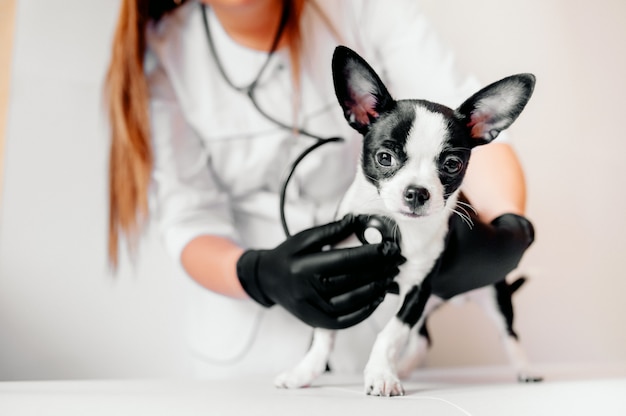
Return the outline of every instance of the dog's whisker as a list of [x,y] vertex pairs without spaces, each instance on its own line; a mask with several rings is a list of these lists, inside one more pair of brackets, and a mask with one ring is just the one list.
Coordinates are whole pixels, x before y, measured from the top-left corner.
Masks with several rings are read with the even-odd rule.
[[401,238],[399,227],[397,223],[394,223],[393,230],[392,228],[392,233],[394,241],[398,242],[399,240],[399,235]]
[[474,207],[471,204],[460,201],[456,201],[458,202],[456,203],[464,208],[468,208],[472,211],[477,215],[478,213]]
[[[469,218],[473,217],[472,216],[469,211],[462,206],[457,206],[453,209],[459,210],[458,211],[463,213],[464,214]],[[475,210],[473,210],[475,216],[477,214]]]
[[453,210],[453,213],[457,215],[462,219],[465,224],[467,224],[470,229],[473,229],[473,221],[463,214]]
[[467,214],[458,210],[452,208],[448,208],[446,209],[450,211],[454,214],[458,215],[463,221],[463,222],[467,224],[470,229],[472,229],[474,225],[474,224],[470,216]]
[[363,173],[363,176],[368,179],[372,181],[376,181],[376,178],[372,177],[374,176],[368,175],[365,173]]

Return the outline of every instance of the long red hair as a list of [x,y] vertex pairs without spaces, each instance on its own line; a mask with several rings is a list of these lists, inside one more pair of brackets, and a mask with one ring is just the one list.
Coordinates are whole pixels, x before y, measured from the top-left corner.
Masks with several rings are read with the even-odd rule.
[[[115,271],[119,262],[120,242],[125,238],[131,253],[136,249],[139,236],[149,216],[148,197],[153,161],[153,149],[151,148],[148,105],[149,93],[144,71],[144,56],[146,49],[145,31],[149,21],[158,19],[185,3],[185,0],[122,0],[121,6],[113,41],[111,59],[106,77],[105,92],[111,129],[111,143],[109,159],[109,199],[108,250],[109,262]],[[284,35],[289,46],[295,85],[299,72],[300,40],[299,19],[305,0],[282,0],[292,2]]]

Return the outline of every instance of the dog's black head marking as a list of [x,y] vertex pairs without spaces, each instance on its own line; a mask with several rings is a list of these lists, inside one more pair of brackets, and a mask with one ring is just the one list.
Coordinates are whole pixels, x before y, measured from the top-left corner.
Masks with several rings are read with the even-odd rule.
[[[411,158],[427,164],[437,173],[442,190],[437,194],[445,201],[459,188],[466,172],[472,148],[492,141],[515,121],[531,97],[536,79],[532,74],[513,75],[487,86],[470,97],[457,109],[453,110],[443,105],[423,100],[394,100],[378,75],[364,59],[348,48],[340,46],[335,49],[332,64],[334,85],[337,98],[348,123],[364,137],[362,159],[363,172],[367,180],[374,185],[380,194],[382,184],[392,179],[407,166],[417,167]],[[394,191],[404,194],[405,203],[414,213],[417,209],[415,201],[426,201],[430,198],[413,199],[408,196],[427,195],[431,192],[414,193],[414,190],[433,186],[434,178],[413,178],[407,177],[404,184]],[[421,180],[429,184],[413,183]]]

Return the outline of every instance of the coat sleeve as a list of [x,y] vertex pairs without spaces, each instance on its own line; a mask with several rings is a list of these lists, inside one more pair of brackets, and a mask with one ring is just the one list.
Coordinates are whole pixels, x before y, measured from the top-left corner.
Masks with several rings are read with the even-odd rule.
[[215,235],[225,237],[238,243],[238,237],[227,192],[219,184],[211,170],[211,156],[200,138],[187,122],[166,73],[154,56],[148,55],[146,69],[150,92],[150,106],[151,134],[154,157],[152,192],[153,210],[158,223],[159,230],[168,251],[178,261],[183,249],[193,238],[202,235]]

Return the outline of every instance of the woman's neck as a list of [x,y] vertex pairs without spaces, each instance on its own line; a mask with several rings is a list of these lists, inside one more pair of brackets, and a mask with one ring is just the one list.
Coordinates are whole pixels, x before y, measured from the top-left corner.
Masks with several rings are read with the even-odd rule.
[[[204,0],[203,2],[209,5],[216,15],[224,29],[233,40],[245,47],[257,50],[266,51],[270,50],[280,23],[283,4],[283,0],[253,0],[233,2],[210,0]],[[279,48],[284,43],[284,37],[279,43]]]

